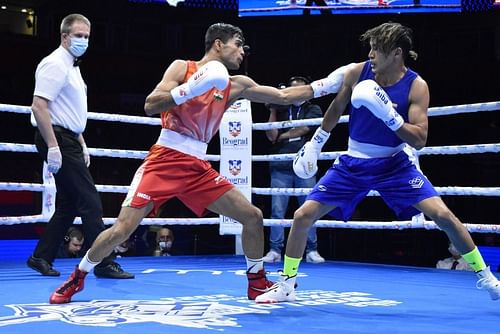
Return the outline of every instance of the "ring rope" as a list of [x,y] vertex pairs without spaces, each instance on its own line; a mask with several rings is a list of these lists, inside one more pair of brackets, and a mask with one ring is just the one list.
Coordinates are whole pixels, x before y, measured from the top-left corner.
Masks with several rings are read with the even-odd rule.
[[[440,116],[483,111],[493,111],[500,110],[500,100],[493,102],[489,102],[440,107],[432,107],[428,109],[428,116]],[[149,125],[161,125],[161,119],[142,116],[133,116],[116,114],[88,112],[88,119],[93,120],[107,121],[138,124]],[[320,125],[322,118],[314,118],[314,119],[290,121],[265,123],[253,123],[252,130],[268,130],[278,128],[299,126]],[[0,111],[28,114],[31,114],[31,107],[27,106],[4,104],[0,104]],[[339,119],[339,123],[348,123],[349,117],[345,115]]]
[[[444,187],[435,187],[436,191],[441,195],[482,196],[500,196],[500,187],[472,187],[450,186],[446,186]],[[301,196],[307,195],[313,188],[258,188],[252,187],[251,190],[253,194],[262,195],[278,195]],[[0,182],[0,190],[15,191],[25,191],[42,192],[45,190],[46,186],[42,184],[30,183],[6,182]],[[110,193],[127,193],[129,189],[129,186],[108,185],[96,185],[96,187],[99,192]],[[367,196],[380,196],[379,192],[371,190]]]
[[[500,152],[500,143],[495,143],[491,144],[480,144],[466,145],[444,146],[426,147],[416,153],[418,156],[425,155],[435,155],[439,154],[446,155],[469,154],[490,153],[496,153]],[[91,156],[142,159],[147,155],[148,151],[95,148],[88,148]],[[35,145],[30,144],[8,143],[0,142],[0,151],[21,152],[37,153]],[[252,161],[257,162],[278,161],[293,160],[297,154],[292,153],[290,154],[252,155]],[[337,151],[335,152],[322,152],[318,160],[333,160],[347,151]],[[220,161],[220,155],[207,155],[207,160],[212,161]]]
[[[428,117],[440,116],[487,111],[493,111],[500,110],[500,100],[495,102],[490,102],[470,104],[452,106],[436,107],[432,107],[428,109]],[[269,130],[277,128],[285,128],[303,126],[315,126],[321,124],[322,118],[313,118],[311,119],[278,122],[262,123],[254,123],[252,127],[253,130]],[[337,123],[347,123],[349,120],[349,115],[342,115]]]
[[[408,229],[423,228],[429,230],[440,229],[433,221],[422,220],[381,222],[369,221],[350,221],[346,222],[335,220],[318,220],[314,225],[315,227],[330,228],[367,229],[386,229],[401,230]],[[188,225],[217,225],[220,223],[219,218],[144,218],[140,224],[143,225],[161,225],[168,224],[173,225],[177,224]],[[47,219],[40,215],[34,215],[32,216],[4,217],[0,217],[0,223],[6,225],[11,225],[23,223],[28,223],[47,222]],[[487,233],[500,233],[500,225],[484,224],[463,224],[470,232]],[[291,227],[293,219],[264,219],[264,226],[276,226]],[[114,224],[117,218],[103,218],[104,224],[109,225]],[[81,217],[77,217],[74,222],[81,225]]]
[[[329,220],[318,220],[315,225],[321,227],[365,229],[397,229],[416,228],[439,229],[434,222],[415,219],[411,221],[378,222],[368,221],[352,221],[348,222]],[[481,144],[477,145],[466,145],[434,147],[427,147],[418,152],[419,155],[430,154],[460,154],[483,153],[496,153],[500,151],[500,144]],[[471,112],[500,110],[500,101],[474,104],[429,108],[428,116],[439,116]],[[500,196],[500,187],[435,187],[441,195],[449,195]],[[156,118],[88,112],[89,119],[107,121],[151,125],[160,125],[160,120]],[[219,218],[145,218],[140,224],[170,224],[181,223],[189,225],[214,224],[219,224]],[[143,159],[148,151],[123,150],[91,148],[90,153],[94,156],[104,156]],[[253,124],[253,130],[266,130],[274,128],[282,128],[306,125],[319,125],[322,118],[304,120]],[[266,195],[281,194],[298,196],[307,194],[311,189],[307,188],[288,189],[284,188],[252,188],[252,193]],[[42,184],[6,182],[0,182],[0,190],[29,191],[43,191],[47,187]],[[49,219],[41,215],[33,215],[29,216],[9,217],[0,217],[0,223],[7,224],[45,222]],[[27,152],[37,152],[34,145],[11,143],[0,143],[0,151]],[[483,232],[500,233],[500,225],[484,224],[463,224],[472,232]],[[253,156],[252,161],[287,160],[292,160],[296,154],[286,154],[284,155],[271,155]],[[4,104],[0,104],[0,111],[4,111],[28,114],[32,112],[30,107]],[[101,185],[95,185],[100,192],[126,193],[129,186]],[[276,225],[291,226],[292,220],[288,219],[264,219],[264,226]],[[320,159],[333,159],[345,152],[326,152],[321,154]],[[103,218],[105,224],[113,224],[117,218]],[[221,156],[209,155],[207,160],[219,161]],[[342,116],[338,123],[348,122],[348,116]],[[367,196],[379,196],[378,192],[371,190]],[[74,222],[81,223],[79,216]]]

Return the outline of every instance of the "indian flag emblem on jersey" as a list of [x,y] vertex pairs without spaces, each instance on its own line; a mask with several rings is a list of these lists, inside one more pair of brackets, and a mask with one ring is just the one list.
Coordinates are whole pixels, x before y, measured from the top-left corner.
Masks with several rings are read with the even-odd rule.
[[221,100],[225,97],[218,91],[217,90],[214,94],[214,100]]

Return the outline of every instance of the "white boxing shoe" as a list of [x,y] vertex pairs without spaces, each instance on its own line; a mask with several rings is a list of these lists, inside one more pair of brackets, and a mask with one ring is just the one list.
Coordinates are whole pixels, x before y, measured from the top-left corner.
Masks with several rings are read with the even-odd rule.
[[294,282],[287,281],[292,277],[282,275],[280,281],[279,281],[269,288],[269,291],[256,297],[255,302],[258,303],[271,303],[288,302],[292,302],[296,300],[294,285]]
[[496,277],[492,274],[489,266],[476,274],[479,278],[476,285],[478,289],[484,289],[488,291],[492,300],[496,300],[500,298],[500,283]]

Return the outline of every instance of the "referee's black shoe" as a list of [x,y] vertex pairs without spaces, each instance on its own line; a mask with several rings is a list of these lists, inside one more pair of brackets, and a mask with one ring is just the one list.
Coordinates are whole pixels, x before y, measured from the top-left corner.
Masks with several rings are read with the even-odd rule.
[[119,264],[113,261],[105,265],[99,265],[94,268],[94,275],[97,277],[101,278],[124,279],[131,279],[135,277],[135,275],[130,273],[123,270]]
[[40,273],[44,276],[60,276],[60,272],[54,269],[53,270],[52,264],[41,258],[37,258],[32,255],[28,258],[27,263],[28,267]]

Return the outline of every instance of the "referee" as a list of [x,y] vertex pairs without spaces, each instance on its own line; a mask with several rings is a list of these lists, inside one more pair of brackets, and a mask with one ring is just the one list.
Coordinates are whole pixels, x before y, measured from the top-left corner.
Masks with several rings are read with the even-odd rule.
[[[93,180],[88,168],[90,164],[90,156],[82,134],[85,129],[87,120],[87,100],[86,85],[80,73],[78,58],[84,54],[88,46],[91,24],[87,18],[79,14],[70,14],[63,19],[60,27],[61,45],[38,64],[35,75],[35,87],[32,108],[32,124],[37,127],[35,134],[35,144],[39,153],[47,163],[49,172],[54,174],[57,192],[55,211],[33,253],[27,261],[28,266],[46,276],[60,276],[59,272],[53,268],[52,264],[66,232],[73,222],[76,216],[81,216],[85,238],[92,243],[105,226],[102,220],[102,205]],[[96,277],[117,278],[134,278],[132,274],[123,271],[119,264],[113,261],[111,254],[93,270]]]

